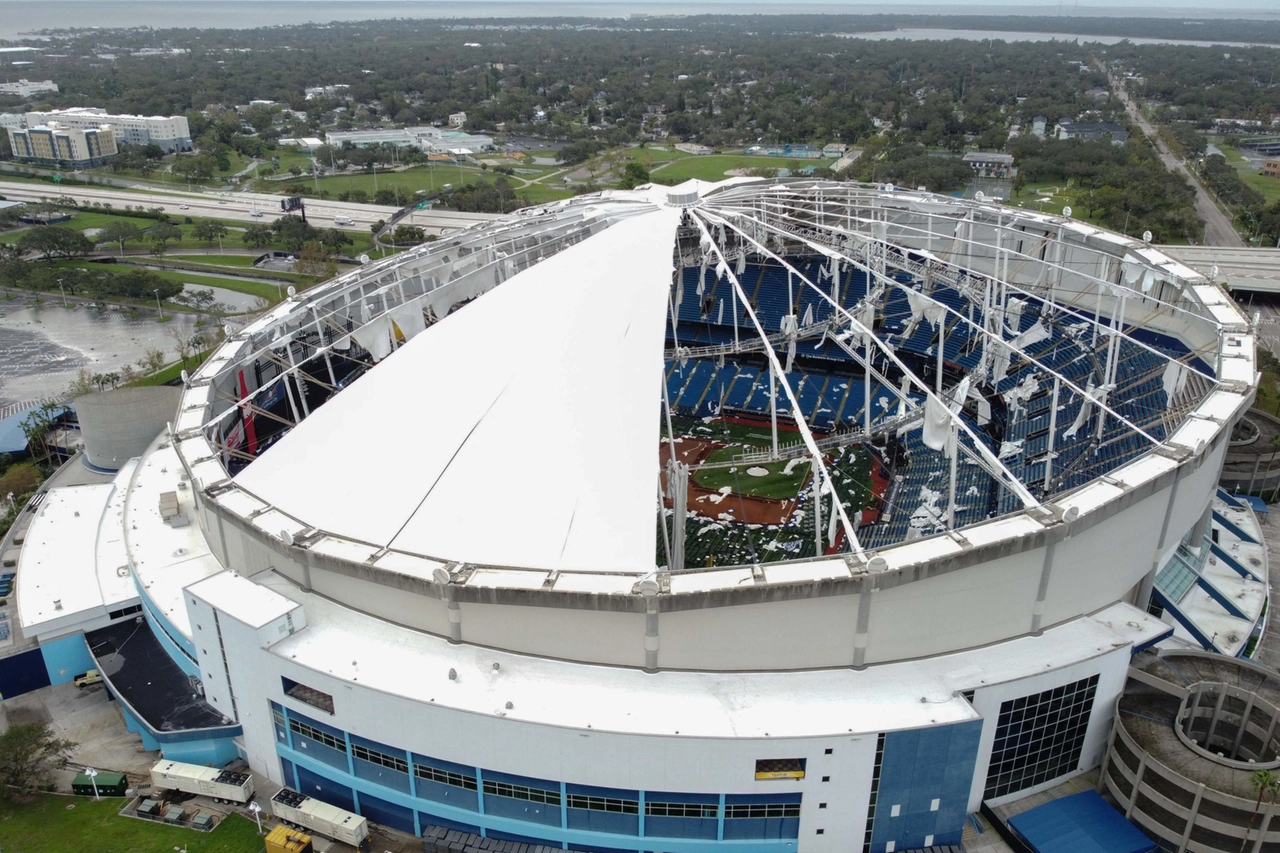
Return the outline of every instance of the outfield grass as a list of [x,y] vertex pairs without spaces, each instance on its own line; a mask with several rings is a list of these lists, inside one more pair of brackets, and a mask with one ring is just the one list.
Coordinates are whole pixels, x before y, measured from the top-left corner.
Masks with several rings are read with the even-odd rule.
[[28,803],[0,802],[0,835],[5,853],[66,853],[70,851],[92,851],[96,853],[166,853],[180,847],[191,853],[255,853],[264,847],[253,822],[237,815],[228,816],[211,834],[116,815],[125,801],[118,799],[93,800],[88,798],[43,795]]
[[[742,155],[714,155],[708,155],[684,157],[652,172],[654,178],[679,181],[694,178],[710,181],[719,181],[727,177],[730,170],[763,168],[774,169],[789,168],[794,164],[791,159],[783,157],[762,157]],[[827,166],[826,161],[797,161],[802,165]]]
[[[698,486],[715,491],[727,486],[733,493],[773,500],[786,500],[796,496],[811,473],[811,466],[807,458],[797,460],[757,463],[742,463],[725,467],[698,469],[691,478]],[[741,447],[727,446],[713,451],[702,464],[729,462],[743,451]],[[764,469],[767,474],[754,477],[748,470]]]

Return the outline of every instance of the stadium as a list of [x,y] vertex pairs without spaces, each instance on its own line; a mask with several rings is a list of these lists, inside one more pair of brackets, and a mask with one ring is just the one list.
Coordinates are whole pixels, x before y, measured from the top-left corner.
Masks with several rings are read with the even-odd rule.
[[[1141,241],[1066,218],[989,203],[852,183],[737,179],[591,194],[468,228],[296,295],[228,339],[186,382],[173,420],[100,498],[128,572],[97,623],[47,631],[49,672],[97,662],[145,743],[178,760],[217,764],[239,757],[268,779],[414,835],[438,826],[495,839],[586,851],[903,851],[959,843],[967,815],[1100,764],[1134,654],[1157,647],[1241,655],[1262,621],[1266,565],[1213,575],[1241,545],[1258,547],[1251,511],[1215,486],[1235,424],[1251,403],[1255,376],[1253,327],[1219,286]],[[172,666],[176,696],[193,683],[204,701],[156,700],[121,649],[136,626],[105,611],[136,600],[159,650],[148,673]]]

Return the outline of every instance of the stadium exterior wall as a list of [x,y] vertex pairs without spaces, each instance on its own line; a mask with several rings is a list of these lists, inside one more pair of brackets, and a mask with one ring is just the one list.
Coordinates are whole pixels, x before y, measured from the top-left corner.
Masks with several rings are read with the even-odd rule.
[[[819,668],[854,664],[855,635],[866,632],[864,664],[873,664],[955,652],[1029,634],[1134,597],[1137,587],[1162,563],[1181,537],[1205,513],[1224,455],[1230,430],[1223,430],[1200,456],[1189,455],[1178,468],[1139,485],[1069,522],[985,544],[984,528],[1007,532],[1005,519],[964,529],[967,546],[949,555],[895,562],[895,553],[925,551],[941,536],[881,551],[895,569],[880,575],[789,585],[746,586],[662,597],[659,610],[659,668],[699,670],[762,670]],[[570,660],[626,666],[644,666],[644,601],[636,595],[570,594],[535,590],[451,587],[461,617],[461,639],[466,643]],[[247,574],[270,567],[304,587],[393,622],[446,637],[450,635],[448,608],[437,584],[356,564],[312,550],[292,547],[207,500],[200,516],[215,553]],[[873,598],[860,628],[860,598],[866,589]]]
[[[877,733],[863,732],[808,738],[711,738],[638,735],[536,724],[418,703],[293,663],[263,648],[259,633],[222,613],[220,627],[230,668],[229,690],[238,697],[246,753],[253,769],[280,784],[296,784],[284,776],[280,759],[362,796],[413,804],[421,819],[470,822],[489,831],[521,834],[553,843],[622,850],[650,849],[661,841],[612,833],[584,832],[535,820],[517,822],[422,799],[357,775],[353,758],[299,744],[274,724],[270,703],[344,733],[345,740],[363,739],[395,749],[490,772],[626,791],[751,795],[801,794],[798,837],[712,844],[686,838],[665,841],[663,849],[696,852],[713,848],[748,853],[803,850],[818,853],[848,849],[847,839],[863,837],[873,776]],[[963,815],[977,810],[994,739],[996,718],[1003,702],[1097,674],[1100,683],[1077,768],[1095,766],[1104,752],[1114,702],[1123,687],[1131,650],[1124,646],[1026,678],[976,688],[972,706],[980,714],[977,752],[949,768],[947,755],[927,752],[893,756],[897,763],[913,765],[918,787],[911,796]],[[924,845],[924,837],[912,835],[904,798],[901,822],[890,816],[898,801],[881,798],[876,815],[876,838],[895,841],[898,850]],[[784,755],[807,759],[803,780],[755,781],[755,761]],[[283,693],[282,676],[335,696],[334,714],[328,715]],[[957,841],[963,817],[945,828]],[[944,731],[964,724],[952,724],[914,731]],[[322,788],[302,792],[324,796]]]

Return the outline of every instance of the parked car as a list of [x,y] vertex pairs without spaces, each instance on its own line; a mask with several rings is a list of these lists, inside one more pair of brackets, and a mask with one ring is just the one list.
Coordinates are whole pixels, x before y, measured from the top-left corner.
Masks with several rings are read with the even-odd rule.
[[97,669],[91,669],[86,672],[76,675],[73,680],[76,687],[82,689],[85,687],[102,682],[102,677],[100,673]]

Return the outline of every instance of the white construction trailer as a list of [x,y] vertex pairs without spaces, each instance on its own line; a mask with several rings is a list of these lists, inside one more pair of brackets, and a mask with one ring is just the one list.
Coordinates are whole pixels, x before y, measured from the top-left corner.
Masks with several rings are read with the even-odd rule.
[[151,770],[152,784],[158,790],[173,790],[212,797],[216,802],[245,803],[253,796],[255,788],[252,776],[248,774],[167,760],[161,760]]
[[287,788],[282,788],[271,800],[274,815],[286,823],[307,829],[324,836],[360,848],[368,837],[368,826],[366,818]]

